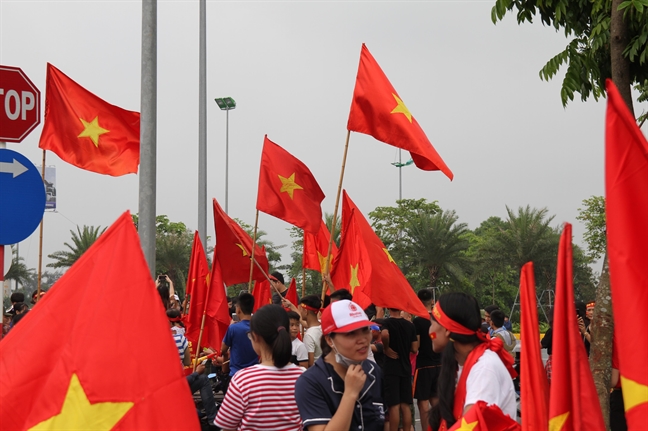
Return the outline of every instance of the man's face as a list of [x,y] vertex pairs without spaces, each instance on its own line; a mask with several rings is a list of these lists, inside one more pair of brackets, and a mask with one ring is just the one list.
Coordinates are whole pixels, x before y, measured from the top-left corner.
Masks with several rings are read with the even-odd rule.
[[300,324],[298,320],[294,319],[290,319],[290,330],[291,340],[292,340],[296,339],[299,333],[300,329]]
[[489,325],[490,326],[492,322],[491,323],[490,315],[487,311],[485,314],[485,320]]

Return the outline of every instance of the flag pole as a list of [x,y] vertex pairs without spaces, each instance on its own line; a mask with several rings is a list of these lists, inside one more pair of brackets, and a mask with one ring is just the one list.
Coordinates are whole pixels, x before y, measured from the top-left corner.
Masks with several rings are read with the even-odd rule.
[[305,296],[305,292],[306,282],[305,278],[306,276],[306,272],[304,267],[302,267],[302,290],[301,294],[302,298]]
[[[203,311],[200,330],[197,345],[195,351],[195,356],[196,360],[193,366],[193,372],[195,372],[197,367],[198,362],[197,360],[202,339],[204,328],[206,317],[206,311],[209,299],[210,292],[211,288],[211,280],[207,285],[207,289],[204,306]],[[218,345],[213,347],[218,348]]]
[[[40,300],[41,289],[42,273],[42,262],[43,240],[44,216],[44,214],[40,224],[39,245],[38,272],[37,285],[37,292],[36,301]],[[46,150],[43,148],[42,167],[41,175],[44,185],[45,172],[46,154]]]
[[[332,225],[330,229],[330,236],[326,261],[326,266],[325,270],[328,275],[329,272],[333,242],[334,240],[335,230],[340,198],[341,194],[346,162],[349,143],[350,135],[350,131],[348,129],[346,139],[340,176],[332,221]],[[324,280],[322,283],[322,291],[321,298],[323,303],[326,294],[327,284]]]
[[281,294],[278,290],[273,284],[272,286],[271,280],[268,275],[261,266],[256,259],[253,259],[254,264],[256,264],[259,269],[263,274],[266,278],[270,284],[270,285],[275,291],[275,292],[281,296]]
[[252,243],[253,243],[251,253],[250,272],[248,288],[248,292],[252,292],[252,284],[253,272],[255,257],[256,240],[259,214],[259,210],[257,208],[256,212],[254,230],[253,234]]

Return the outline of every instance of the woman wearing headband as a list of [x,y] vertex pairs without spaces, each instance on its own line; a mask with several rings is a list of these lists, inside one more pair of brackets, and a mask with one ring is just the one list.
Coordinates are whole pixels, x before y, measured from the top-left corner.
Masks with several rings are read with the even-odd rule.
[[442,353],[442,365],[438,385],[439,403],[433,407],[430,417],[431,430],[446,430],[452,427],[472,405],[479,401],[484,401],[490,405],[494,404],[513,419],[516,419],[516,399],[512,380],[517,374],[512,367],[514,359],[504,350],[502,340],[488,338],[481,330],[481,317],[479,307],[474,297],[458,292],[441,295],[432,311],[432,322],[430,329],[434,352]]
[[290,325],[287,313],[280,305],[267,305],[262,307],[252,316],[248,335],[255,351],[260,356],[260,364],[241,369],[233,376],[223,403],[220,407],[214,423],[224,431],[231,430],[261,430],[266,429],[301,430],[301,421],[295,398],[295,383],[304,369],[291,363],[291,340],[289,332]]
[[360,306],[349,300],[341,300],[331,303],[322,314],[322,340],[321,344],[323,351],[321,358],[298,379],[295,389],[295,394],[304,429],[308,431],[329,431],[352,430],[382,431],[384,422],[384,410],[381,394],[381,373],[375,362],[367,360],[370,348],[371,339],[370,322]]

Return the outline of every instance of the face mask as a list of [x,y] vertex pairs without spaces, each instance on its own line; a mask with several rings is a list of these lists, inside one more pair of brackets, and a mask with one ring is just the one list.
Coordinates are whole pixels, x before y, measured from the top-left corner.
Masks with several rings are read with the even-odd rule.
[[333,343],[333,344],[332,348],[335,353],[335,356],[336,362],[343,366],[347,368],[351,365],[358,365],[362,363],[364,361],[358,361],[350,359],[340,354]]

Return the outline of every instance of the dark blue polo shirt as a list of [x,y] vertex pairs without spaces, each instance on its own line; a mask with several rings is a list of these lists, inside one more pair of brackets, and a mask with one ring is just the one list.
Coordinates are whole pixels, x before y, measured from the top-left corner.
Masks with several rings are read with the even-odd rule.
[[[344,392],[344,381],[334,370],[333,366],[325,362],[324,357],[320,357],[315,364],[300,376],[296,383],[295,396],[304,428],[314,425],[328,424],[337,410]],[[350,430],[382,431],[385,418],[382,396],[382,378],[380,369],[373,361],[365,360],[362,367],[367,376],[364,387],[356,404],[351,424]]]

